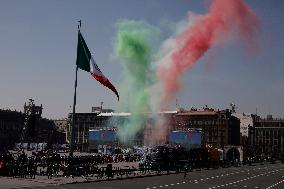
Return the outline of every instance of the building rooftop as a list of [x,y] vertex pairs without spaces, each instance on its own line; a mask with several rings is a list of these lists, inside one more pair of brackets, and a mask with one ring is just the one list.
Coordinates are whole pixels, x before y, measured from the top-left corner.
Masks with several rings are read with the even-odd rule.
[[118,113],[111,112],[107,113],[101,113],[96,116],[130,116],[131,114],[132,113],[124,112]]
[[178,111],[176,110],[170,110],[166,111],[162,111],[158,113],[166,113],[171,114],[178,113]]
[[[131,116],[132,114],[133,113],[127,112],[122,112],[118,113],[114,112],[111,112],[107,113],[101,113],[96,116]],[[157,113],[159,114],[175,114],[178,112],[175,110],[171,111],[163,111]],[[153,114],[149,112],[148,114]],[[145,114],[147,114],[146,112]]]
[[218,113],[215,111],[190,111],[186,112],[182,112],[177,114],[178,116],[189,115],[187,116],[198,115],[215,115]]

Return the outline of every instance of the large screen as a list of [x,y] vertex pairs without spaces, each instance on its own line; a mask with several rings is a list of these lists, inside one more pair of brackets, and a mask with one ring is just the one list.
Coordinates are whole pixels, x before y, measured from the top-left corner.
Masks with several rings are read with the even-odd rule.
[[169,139],[172,144],[177,144],[182,145],[186,147],[194,148],[198,148],[201,147],[201,132],[197,131],[172,131],[170,134]]
[[117,140],[117,137],[115,131],[103,130],[90,130],[89,133],[89,140],[94,141],[99,141],[112,142]]

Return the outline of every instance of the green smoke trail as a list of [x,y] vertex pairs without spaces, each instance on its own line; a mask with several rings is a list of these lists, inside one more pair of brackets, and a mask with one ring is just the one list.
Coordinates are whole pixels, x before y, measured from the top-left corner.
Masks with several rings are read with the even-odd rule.
[[154,40],[158,33],[158,29],[142,21],[122,20],[117,24],[118,32],[116,37],[115,50],[116,55],[121,59],[124,71],[124,81],[122,82],[121,91],[123,97],[128,99],[124,101],[127,105],[127,111],[131,111],[132,115],[127,123],[123,127],[119,128],[119,132],[118,132],[120,140],[124,141],[128,141],[144,128],[145,124],[145,113],[146,113],[151,111],[150,100],[150,88],[153,84],[155,79],[155,74],[153,71],[151,66],[152,56],[151,42]]

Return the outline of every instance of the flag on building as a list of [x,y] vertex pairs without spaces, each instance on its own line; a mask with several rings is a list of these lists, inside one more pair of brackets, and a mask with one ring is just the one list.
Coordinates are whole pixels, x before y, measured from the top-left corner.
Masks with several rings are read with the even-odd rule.
[[90,73],[94,78],[102,84],[107,87],[115,93],[119,101],[119,95],[117,91],[113,85],[111,83],[103,74],[96,63],[92,56],[82,35],[80,31],[79,30],[78,34],[77,57],[76,64],[78,67],[79,68]]

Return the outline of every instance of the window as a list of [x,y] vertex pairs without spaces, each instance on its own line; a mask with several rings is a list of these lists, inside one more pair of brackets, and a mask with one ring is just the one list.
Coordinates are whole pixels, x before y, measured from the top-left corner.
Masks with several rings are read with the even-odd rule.
[[272,137],[277,138],[277,130],[274,130],[274,136]]
[[278,145],[278,141],[276,140],[274,140],[274,145]]

